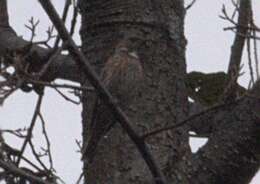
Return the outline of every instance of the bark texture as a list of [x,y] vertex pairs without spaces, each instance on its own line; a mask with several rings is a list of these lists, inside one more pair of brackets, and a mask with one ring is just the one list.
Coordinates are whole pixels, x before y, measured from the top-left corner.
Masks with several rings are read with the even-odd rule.
[[[83,24],[81,29],[81,33],[83,44],[83,51],[90,62],[97,68],[98,73],[109,56],[113,54],[116,44],[122,39],[126,39],[129,47],[138,54],[143,65],[145,79],[143,90],[135,99],[132,105],[123,108],[134,124],[135,129],[140,135],[152,129],[176,123],[184,118],[187,112],[187,102],[185,92],[184,78],[186,71],[185,59],[184,55],[185,51],[185,40],[183,32],[184,10],[182,1],[166,1],[162,2],[146,0],[144,1],[122,1],[116,0],[112,1],[98,0],[99,1],[81,1],[80,6]],[[118,125],[116,125],[101,142],[98,149],[93,163],[84,165],[86,180],[90,183],[109,183],[113,184],[122,183],[152,183],[152,179],[141,157],[137,151],[134,145]],[[170,131],[163,133],[148,140],[149,146],[159,163],[162,170],[167,168],[168,163],[171,162],[171,168],[174,168],[178,163],[190,154],[188,143],[188,135],[184,127],[177,131]],[[93,94],[85,94],[83,109],[83,135],[85,142],[90,134],[89,129],[90,120],[91,120]]]
[[[186,73],[185,56],[185,48],[186,42],[183,32],[185,10],[183,6],[183,1],[174,1],[166,0],[161,2],[149,0],[139,1],[134,0],[124,1],[114,0],[110,1],[100,0],[91,0],[87,1],[79,1],[82,14],[82,25],[81,32],[84,54],[99,73],[108,57],[112,55],[116,44],[122,39],[127,38],[128,45],[138,54],[143,64],[145,79],[143,92],[136,99],[133,105],[123,108],[134,124],[136,131],[142,134],[153,129],[176,124],[185,118],[187,114],[187,99],[184,78]],[[259,135],[259,111],[257,107],[259,103],[258,99],[246,96],[238,100],[220,105],[204,113],[182,127],[171,131],[166,131],[151,137],[147,141],[161,168],[166,176],[169,183],[217,183],[248,183],[259,168],[259,146],[257,142]],[[100,143],[94,162],[90,164],[85,163],[84,168],[86,181],[92,184],[99,183],[127,183],[144,184],[152,183],[151,177],[142,159],[133,144],[117,124]],[[209,135],[208,144],[195,154],[191,154],[188,143],[188,128],[198,129],[198,127],[202,127],[202,132]],[[84,94],[83,116],[83,134],[84,142],[88,139],[90,132],[89,126],[93,110],[93,101],[95,94]],[[241,4],[241,11],[246,11],[248,4],[244,0]],[[239,177],[234,175],[239,172]]]
[[[79,3],[82,14],[82,24],[81,33],[84,53],[96,71],[100,73],[107,59],[112,55],[117,44],[122,40],[126,41],[127,48],[139,55],[144,75],[144,82],[141,92],[135,95],[130,105],[126,99],[124,102],[129,105],[121,106],[131,120],[136,131],[141,135],[155,129],[157,134],[146,139],[146,141],[161,169],[167,177],[168,183],[175,184],[220,184],[247,184],[259,169],[260,163],[260,80],[255,84],[253,89],[245,92],[244,96],[206,109],[202,106],[193,106],[196,108],[189,111],[196,114],[186,119],[188,111],[187,90],[184,83],[186,73],[185,56],[185,48],[186,42],[183,31],[185,11],[182,0],[166,0],[162,1],[152,0],[130,0],[126,1],[120,0],[80,0]],[[98,147],[97,153],[92,164],[84,163],[84,175],[87,183],[94,184],[104,183],[109,184],[150,184],[154,181],[143,159],[132,142],[117,123],[102,140]],[[49,81],[59,78],[80,82],[85,85],[90,83],[85,80],[87,73],[76,65],[70,56],[59,55],[45,74]],[[0,56],[8,49],[14,50],[24,46],[29,43],[17,36],[9,24],[5,0],[0,0]],[[85,144],[90,136],[90,125],[96,97],[95,92],[87,91],[83,97],[83,130],[82,135]],[[196,153],[192,154],[188,144],[188,134],[190,130],[195,131],[200,135],[207,135],[210,141]],[[244,39],[240,34],[239,30],[231,51],[230,65],[239,64],[241,60]],[[239,29],[245,30],[247,24],[250,1],[246,0],[241,0],[239,12]],[[44,63],[50,50],[33,45],[33,50],[37,53],[39,60]],[[1,167],[6,168],[12,173],[27,177],[25,173],[15,169],[6,167],[5,163],[1,163]],[[161,127],[172,126],[168,131],[158,131]],[[36,62],[35,67],[41,68],[42,63]],[[113,95],[117,95],[114,91],[110,91]],[[42,4],[48,1],[41,0]],[[198,108],[203,111],[198,113]],[[104,118],[114,115],[110,114]],[[177,129],[173,126],[179,125]],[[103,120],[101,115],[99,119]]]

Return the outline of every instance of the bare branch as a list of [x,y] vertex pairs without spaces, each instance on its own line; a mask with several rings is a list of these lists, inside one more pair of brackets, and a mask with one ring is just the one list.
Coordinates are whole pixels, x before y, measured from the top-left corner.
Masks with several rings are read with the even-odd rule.
[[34,145],[31,139],[28,141],[28,142],[30,146],[32,153],[33,154],[35,158],[38,162],[43,168],[45,171],[48,171],[47,165],[46,167],[45,164],[41,161],[40,157],[41,158],[43,154],[39,153],[37,153]]
[[229,16],[226,10],[226,8],[224,4],[222,7],[222,15],[219,16],[220,18],[229,22],[235,26],[236,27],[237,27],[237,23],[233,20],[236,12],[239,10],[235,9],[232,15],[233,16]]
[[76,101],[68,97],[64,94],[62,94],[64,93],[59,90],[60,89],[54,88],[55,90],[56,91],[66,100],[76,105],[78,105],[82,102],[78,101]]
[[27,143],[31,140],[33,128],[34,128],[38,114],[41,106],[43,95],[39,95],[35,110],[31,121],[30,128],[29,127],[28,132],[23,144],[20,152],[20,156],[18,158],[16,162],[17,165],[19,165],[21,158],[21,157],[23,154],[25,150]]
[[14,130],[2,129],[1,132],[4,133],[9,133],[16,136],[20,138],[24,138],[27,136],[22,133],[23,132],[27,131],[26,130],[26,128],[21,129],[21,128]]
[[47,62],[42,68],[38,74],[36,74],[38,79],[42,78],[46,73],[48,69],[49,69],[51,65],[57,58],[60,54],[61,52],[64,48],[64,43],[63,46],[59,48],[54,52],[53,52],[52,56],[50,56],[49,60]]
[[[256,39],[253,39],[253,49],[255,64],[256,75],[257,81],[260,77],[259,72],[259,67],[258,52]],[[255,24],[254,19],[253,15],[254,17],[252,6],[251,9],[251,25],[253,28],[257,28],[258,30],[258,28]],[[251,31],[253,36],[254,37],[256,38],[257,37],[256,34],[257,30],[255,29],[254,29]]]
[[107,89],[103,86],[96,73],[95,73],[83,54],[79,50],[75,43],[70,36],[63,23],[60,19],[55,9],[52,4],[49,0],[38,0],[47,14],[52,21],[58,31],[60,36],[63,41],[68,43],[68,49],[71,55],[75,60],[77,64],[83,71],[86,76],[89,80],[92,85],[96,88],[98,92],[100,97],[111,110],[120,124],[124,129],[132,140],[136,145],[139,151],[142,155],[151,172],[154,177],[156,184],[164,184],[166,183],[163,175],[156,163],[147,146],[131,126],[130,120],[128,118],[115,101]]
[[[69,7],[71,4],[71,0],[66,0],[65,5],[63,11],[62,20],[65,24],[66,21],[69,9]],[[55,50],[58,48],[60,40],[60,36],[58,35],[55,42],[54,47]]]
[[7,10],[7,4],[6,0],[0,0],[0,27],[9,27],[9,18]]
[[147,138],[163,132],[166,131],[178,128],[192,122],[194,119],[205,115],[213,111],[213,112],[219,109],[224,107],[226,105],[225,103],[221,103],[221,104],[214,105],[214,106],[204,110],[198,113],[194,114],[190,116],[186,119],[174,125],[169,126],[161,128],[154,130],[151,131],[147,133],[142,136],[142,139],[147,139]]
[[251,46],[250,39],[247,39],[247,47],[248,61],[249,68],[251,80],[253,84],[255,82],[254,77],[253,66],[252,65],[251,50]]
[[192,2],[185,7],[186,11],[192,7],[196,2],[196,0],[192,0]]
[[241,63],[242,58],[242,54],[246,38],[246,37],[242,35],[247,35],[248,31],[247,27],[249,23],[250,19],[250,11],[251,1],[249,0],[240,0],[239,12],[238,23],[237,31],[234,42],[231,49],[231,53],[228,70],[228,80],[226,88],[224,92],[223,99],[224,101],[228,100],[229,101],[235,98],[237,91],[237,80],[239,76],[239,71]]
[[42,81],[40,80],[27,79],[25,80],[29,83],[36,84],[52,88],[59,88],[70,89],[82,91],[95,91],[95,89],[93,87],[83,86],[82,87],[74,85],[64,84],[60,84]]
[[[18,37],[11,27],[9,25],[7,9],[7,4],[6,0],[0,0],[0,55],[3,55],[8,50],[15,50],[21,48],[22,48],[27,45],[31,43],[30,42],[23,40],[22,37]],[[73,60],[70,56],[60,54],[55,60],[56,61],[52,62],[47,73],[45,74],[47,75],[49,80],[53,80],[57,78],[60,78],[77,82],[81,82],[85,80],[79,69],[76,65]],[[33,44],[32,47],[32,53],[37,53],[38,56],[40,61],[46,61],[52,50],[53,49],[47,49],[40,47],[37,45]],[[31,57],[31,61],[35,58]],[[39,65],[37,65],[36,68],[39,68]],[[30,63],[34,63],[36,62],[32,62]]]
[[33,17],[31,17],[31,19],[29,21],[29,25],[26,25],[25,23],[25,27],[29,29],[31,31],[31,35],[30,42],[33,42],[33,40],[36,35],[35,31],[36,33],[36,28],[40,21],[38,20],[35,22]]
[[76,183],[76,184],[80,184],[81,181],[84,175],[84,173],[82,172],[79,177]]
[[79,13],[79,9],[75,1],[76,0],[73,0],[73,8],[74,6],[73,11],[73,17],[71,21],[71,24],[70,35],[73,36],[75,29],[76,24],[77,22],[77,18]]
[[45,181],[39,177],[36,177],[36,176],[21,169],[16,166],[10,162],[6,162],[0,159],[0,167],[1,167],[10,172],[15,174],[16,175],[20,176],[25,178],[33,183],[44,184],[54,184],[56,183]]
[[53,161],[51,151],[51,143],[49,137],[47,133],[46,127],[46,123],[41,113],[42,112],[39,112],[39,116],[41,120],[42,124],[42,132],[45,138],[47,146],[48,158],[49,158],[50,168],[49,170],[53,170],[54,166],[53,168]]

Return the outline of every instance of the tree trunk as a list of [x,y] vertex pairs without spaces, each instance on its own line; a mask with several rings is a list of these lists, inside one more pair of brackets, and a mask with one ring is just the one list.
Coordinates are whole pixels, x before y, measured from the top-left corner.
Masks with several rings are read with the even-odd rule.
[[[184,80],[186,71],[185,58],[185,41],[183,29],[185,11],[182,0],[165,0],[161,2],[154,0],[130,0],[126,1],[120,0],[90,0],[86,1],[80,0],[80,6],[82,13],[82,27],[81,32],[84,53],[97,72],[101,71],[107,59],[112,55],[117,44],[123,40],[131,50],[136,52],[140,59],[144,76],[144,83],[140,92],[135,95],[132,103],[123,101],[128,104],[121,107],[129,117],[136,132],[141,135],[155,129],[167,126],[169,131],[163,131],[145,139],[157,162],[167,179],[167,183],[196,184],[248,184],[259,168],[260,164],[260,81],[256,82],[253,89],[247,91],[245,95],[240,98],[231,101],[218,104],[186,119],[188,108],[187,98]],[[84,163],[84,174],[86,183],[95,184],[119,184],[123,183],[146,184],[154,182],[146,165],[133,143],[117,123],[108,134],[102,139],[93,163]],[[73,59],[77,59],[77,55],[74,51],[74,47],[70,47],[71,57],[60,55],[50,68],[46,75],[51,76],[49,79],[61,78],[88,84],[88,81],[82,82],[89,75],[88,70],[83,70],[75,64]],[[17,36],[9,26],[5,0],[0,0],[0,54],[4,53],[6,49],[16,49],[29,43]],[[95,93],[89,91],[83,94],[83,141],[86,146],[91,130],[90,124],[96,97]],[[196,154],[191,154],[188,143],[188,133],[191,129],[200,134],[208,135],[209,141]],[[245,28],[248,24],[250,1],[246,0],[240,0],[238,20],[247,20],[243,23],[239,24],[238,28]],[[33,50],[38,53],[39,57],[44,59],[50,50],[34,46]],[[232,55],[236,52],[242,52],[243,46],[232,50]],[[108,114],[107,119],[112,116],[107,109],[103,110]],[[243,38],[239,31],[236,35]],[[51,3],[43,0],[40,3]],[[48,6],[45,10],[50,14]],[[241,62],[238,57],[235,62]],[[111,91],[113,95],[118,95],[115,92]],[[61,38],[67,40],[63,34]]]
[[[127,38],[128,45],[136,51],[139,56],[143,67],[145,79],[141,94],[137,95],[133,103],[127,107],[122,107],[134,124],[132,125],[139,134],[141,135],[155,128],[163,127],[168,125],[172,125],[181,120],[187,115],[187,97],[185,93],[184,77],[186,72],[185,55],[185,47],[186,43],[183,26],[185,13],[183,1],[178,1],[166,0],[162,2],[147,0],[142,1],[134,0],[125,1],[119,0],[90,0],[86,1],[80,1],[80,7],[82,15],[82,23],[81,34],[83,45],[83,51],[87,58],[99,73],[108,57],[112,55],[116,44],[123,38]],[[90,164],[85,163],[84,168],[85,177],[88,183],[94,184],[99,183],[113,184],[130,183],[138,184],[153,183],[152,178],[141,156],[132,142],[117,123],[98,146],[98,150],[93,162]],[[185,126],[177,131],[168,131],[148,139],[147,142],[160,167],[167,176],[168,180],[172,177],[170,173],[175,170],[177,165],[191,154],[188,143],[188,133]],[[83,114],[83,141],[85,145],[90,133],[90,124],[93,108],[94,98],[95,94],[84,94]]]

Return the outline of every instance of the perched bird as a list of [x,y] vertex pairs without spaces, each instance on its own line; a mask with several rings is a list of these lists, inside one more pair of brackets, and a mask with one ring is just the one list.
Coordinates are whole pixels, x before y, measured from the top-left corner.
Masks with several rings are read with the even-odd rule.
[[[116,100],[120,107],[124,109],[125,105],[130,105],[133,100],[140,92],[143,81],[143,67],[136,52],[130,52],[125,43],[126,42],[121,42],[116,46],[113,56],[109,57],[105,64],[101,73],[101,78],[103,83]],[[87,145],[83,151],[83,160],[86,160],[91,163],[96,153],[97,148],[100,141],[112,127],[116,121],[113,114],[107,106],[99,99],[97,99],[93,114],[92,121],[90,128],[90,136]]]

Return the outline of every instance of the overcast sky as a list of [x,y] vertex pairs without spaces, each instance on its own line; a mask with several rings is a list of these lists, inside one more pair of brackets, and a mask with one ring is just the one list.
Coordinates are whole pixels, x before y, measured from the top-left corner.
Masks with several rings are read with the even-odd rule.
[[[230,53],[230,49],[233,39],[233,33],[223,31],[223,27],[230,25],[218,17],[220,15],[222,4],[224,3],[231,9],[230,0],[197,0],[197,2],[187,13],[185,30],[188,41],[187,52],[187,63],[188,71],[194,70],[206,72],[226,71]],[[76,152],[79,149],[75,143],[75,139],[81,140],[81,107],[67,102],[54,91],[48,88],[44,97],[42,111],[47,123],[47,127],[52,143],[53,154],[55,167],[59,175],[68,183],[75,183],[81,171],[80,154]],[[51,25],[45,13],[44,13],[37,0],[8,0],[9,6],[11,24],[17,34],[29,39],[30,33],[24,26],[28,21],[32,15],[35,19],[40,19],[40,24],[37,31],[37,39],[41,40],[46,37],[46,28]],[[21,92],[17,92],[16,94],[10,97],[0,109],[0,127],[6,129],[15,129],[19,127],[27,126],[31,119],[36,100],[36,95],[32,94],[25,94]],[[64,3],[60,0],[52,0],[59,12],[61,12]],[[38,126],[33,140],[38,143],[42,143],[42,138],[36,133],[41,131],[40,126]],[[7,141],[15,146],[22,143],[8,135]],[[195,139],[191,141],[195,151],[203,141]],[[248,75],[244,75],[239,81],[246,86],[249,79]],[[260,183],[260,174],[254,178],[253,184]],[[259,0],[254,0],[255,6],[255,10],[260,8],[260,4]],[[244,57],[245,66],[244,71],[247,71],[247,64],[246,57]],[[260,14],[258,14],[256,20],[260,26]],[[79,36],[75,35],[75,40],[80,44]]]

